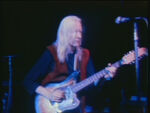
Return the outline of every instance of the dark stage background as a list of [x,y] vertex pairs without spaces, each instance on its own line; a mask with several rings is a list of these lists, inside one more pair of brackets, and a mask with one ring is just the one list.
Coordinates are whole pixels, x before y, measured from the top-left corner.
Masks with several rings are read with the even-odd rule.
[[[13,106],[15,113],[24,113],[27,111],[25,109],[27,104],[26,99],[27,95],[22,86],[22,82],[27,73],[35,63],[43,52],[45,50],[46,46],[50,44],[55,40],[57,27],[58,27],[59,23],[63,17],[69,14],[76,14],[82,17],[84,21],[85,25],[85,29],[84,40],[83,46],[89,49],[91,52],[92,57],[97,71],[103,69],[109,62],[112,63],[121,59],[123,55],[129,51],[134,49],[133,32],[133,24],[132,22],[117,24],[115,22],[116,17],[120,16],[131,17],[148,17],[148,1],[132,1],[132,2],[120,0],[120,1],[102,1],[96,2],[88,1],[76,2],[70,1],[66,2],[62,1],[36,2],[27,2],[23,1],[21,2],[17,1],[9,2],[0,2],[0,63],[1,67],[0,73],[1,77],[0,81],[1,85],[1,101],[4,96],[4,93],[7,92],[8,88],[9,73],[8,70],[8,59],[3,57],[10,55],[15,55],[15,58],[13,58]],[[132,73],[127,68],[123,73],[129,77],[127,82],[129,90],[130,95],[136,95],[136,88],[137,90],[136,81],[136,77],[134,67],[136,65],[131,65]],[[148,79],[148,67],[147,58],[141,60],[141,67],[140,65],[142,80],[142,87],[143,95],[147,97]],[[146,25],[144,21],[139,21],[139,33],[140,41],[139,39],[140,46],[148,47],[148,38],[147,34],[148,30]],[[113,92],[113,88],[111,91]],[[2,109],[2,103],[1,106]]]

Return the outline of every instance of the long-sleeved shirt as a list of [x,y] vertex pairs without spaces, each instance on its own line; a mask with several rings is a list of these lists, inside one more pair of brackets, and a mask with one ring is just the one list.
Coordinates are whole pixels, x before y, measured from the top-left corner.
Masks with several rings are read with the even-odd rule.
[[[27,90],[31,95],[35,93],[35,89],[40,85],[41,85],[41,82],[44,77],[50,72],[54,70],[55,65],[55,61],[53,56],[51,52],[47,49],[46,49],[35,65],[34,65],[27,75],[24,80],[24,85]],[[68,75],[69,75],[73,72],[74,72],[73,66],[74,62],[74,58],[75,54],[73,53],[68,55],[68,59],[66,61],[68,69]],[[94,74],[95,71],[93,63],[91,57],[90,58],[87,65],[87,77],[88,77],[93,74]]]

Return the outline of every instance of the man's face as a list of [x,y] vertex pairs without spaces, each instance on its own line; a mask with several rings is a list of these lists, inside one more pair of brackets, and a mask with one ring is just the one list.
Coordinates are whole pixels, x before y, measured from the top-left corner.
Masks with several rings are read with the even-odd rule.
[[71,34],[68,36],[70,36],[69,40],[70,38],[70,45],[74,47],[78,47],[81,46],[82,42],[82,26],[81,22],[78,22],[78,20],[75,24],[75,26],[71,31],[69,34]]

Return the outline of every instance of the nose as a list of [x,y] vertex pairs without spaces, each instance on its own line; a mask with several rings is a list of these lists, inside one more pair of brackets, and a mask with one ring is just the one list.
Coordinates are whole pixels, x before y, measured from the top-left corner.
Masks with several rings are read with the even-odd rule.
[[76,34],[78,38],[82,38],[82,33],[81,32],[77,32],[77,34]]

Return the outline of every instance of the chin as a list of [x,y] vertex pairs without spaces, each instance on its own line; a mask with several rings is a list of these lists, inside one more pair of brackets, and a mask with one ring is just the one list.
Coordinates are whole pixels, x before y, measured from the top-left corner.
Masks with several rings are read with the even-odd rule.
[[80,44],[74,44],[71,46],[76,47],[80,47]]

